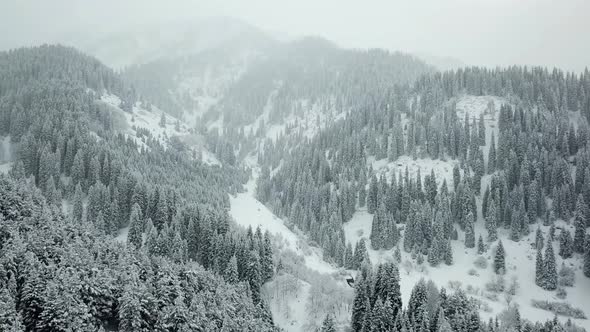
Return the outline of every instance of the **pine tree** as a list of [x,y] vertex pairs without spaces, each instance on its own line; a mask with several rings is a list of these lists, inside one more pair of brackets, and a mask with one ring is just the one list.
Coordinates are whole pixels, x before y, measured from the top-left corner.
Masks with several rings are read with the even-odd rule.
[[355,247],[354,255],[353,259],[354,263],[354,269],[359,270],[364,262],[367,261],[370,265],[370,260],[368,254],[364,238],[363,240],[362,238],[357,244]]
[[377,178],[374,174],[371,178],[371,180],[367,197],[367,210],[370,214],[374,213],[378,206],[379,201],[378,192],[379,191],[378,186]]
[[474,219],[473,215],[470,211],[467,215],[466,219],[465,232],[465,247],[468,248],[474,248],[475,246],[475,242],[474,223]]
[[142,237],[143,227],[141,217],[141,209],[139,205],[135,203],[132,208],[131,215],[130,213],[129,229],[127,237],[127,242],[134,245],[136,248],[140,248],[142,245]]
[[264,234],[264,239],[262,245],[260,258],[262,282],[264,283],[268,281],[273,277],[274,273],[274,267],[273,258],[272,245],[270,237],[270,234],[267,229]]
[[488,242],[492,242],[496,240],[497,240],[497,226],[498,228],[497,219],[497,208],[495,200],[491,200],[491,202],[488,208],[488,214],[486,218],[486,225],[488,232],[488,239],[487,237]]
[[545,267],[544,266],[544,262],[541,250],[541,247],[538,247],[537,250],[536,262],[535,277],[535,283],[540,287],[544,287],[544,279],[545,281],[544,271]]
[[445,247],[444,256],[444,260],[446,265],[452,265],[453,263],[453,253],[451,243],[449,239],[446,243]]
[[346,247],[344,259],[344,267],[347,269],[354,269],[354,259],[352,247],[351,243],[349,242]]
[[237,259],[235,255],[233,255],[230,259],[227,265],[224,273],[224,277],[227,282],[232,283],[237,283],[239,280],[238,272]]
[[73,209],[72,216],[74,221],[78,223],[82,223],[83,219],[83,194],[82,189],[80,185],[80,183],[78,183],[75,187],[75,192],[73,202]]
[[547,242],[544,258],[544,274],[543,272],[544,278],[543,285],[546,290],[555,290],[557,287],[558,278],[557,273],[555,256],[552,243],[549,241]]
[[585,244],[584,263],[583,269],[584,275],[590,278],[590,235],[587,235],[586,238]]
[[504,274],[506,270],[505,269],[505,253],[503,245],[501,239],[498,244],[494,258],[494,272],[497,274]]
[[540,227],[539,225],[536,231],[535,244],[535,248],[540,250],[541,249],[543,248],[544,244],[544,238]]
[[575,230],[573,242],[573,251],[577,253],[584,253],[585,246],[586,224],[586,211],[585,213],[586,205],[582,196],[580,193],[576,204],[576,208],[574,216]]
[[327,314],[324,320],[320,329],[320,332],[336,332],[335,323],[333,319],[331,314]]
[[560,234],[560,240],[559,255],[564,259],[570,258],[572,256],[573,252],[573,241],[571,235],[571,233],[566,229],[562,229],[561,233]]
[[484,244],[482,236],[480,235],[478,239],[478,254],[482,255],[485,251],[485,244]]

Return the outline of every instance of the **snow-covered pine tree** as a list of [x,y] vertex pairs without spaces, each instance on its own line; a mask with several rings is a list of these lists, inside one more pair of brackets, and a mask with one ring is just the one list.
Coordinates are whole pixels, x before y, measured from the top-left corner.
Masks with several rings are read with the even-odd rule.
[[561,231],[560,235],[560,239],[559,254],[563,259],[566,259],[571,257],[573,253],[573,242],[570,231],[564,228]]
[[494,272],[497,274],[504,274],[506,270],[505,269],[505,253],[503,245],[501,240],[500,240],[496,249],[496,252],[494,258]]
[[369,185],[369,188],[367,196],[367,210],[370,214],[374,213],[377,208],[379,203],[379,199],[378,195],[379,189],[377,178],[373,173],[373,176],[371,177],[371,181]]
[[590,278],[590,234],[586,236],[585,246],[584,261],[583,272],[585,276]]
[[488,232],[488,236],[487,238],[488,242],[492,242],[496,240],[497,240],[497,226],[498,228],[497,219],[497,208],[495,200],[492,199],[489,205],[488,212],[488,214],[486,218],[486,227]]
[[535,274],[535,283],[540,287],[544,287],[544,282],[545,278],[544,273],[545,267],[542,252],[541,253],[542,248],[541,247],[537,247],[536,263]]
[[483,239],[484,238],[480,235],[478,239],[478,254],[483,254],[486,250],[485,245]]
[[576,209],[574,215],[574,221],[575,229],[573,243],[573,251],[577,253],[584,253],[585,246],[586,224],[587,226],[586,215],[586,210],[587,208],[582,195],[580,194],[577,201],[576,205]]
[[127,243],[133,244],[137,248],[141,248],[142,244],[142,236],[143,228],[142,214],[140,206],[136,202],[132,208],[129,223],[129,229],[127,237]]
[[474,217],[470,210],[466,217],[465,234],[465,247],[468,248],[474,248],[476,243],[475,243],[474,222]]
[[536,231],[535,242],[535,248],[538,249],[542,249],[544,244],[544,239],[540,226],[538,226]]
[[558,278],[556,264],[555,256],[553,248],[553,244],[549,241],[548,241],[545,252],[544,257],[544,269],[543,273],[544,279],[543,281],[544,289],[549,290],[555,290],[557,287]]
[[327,314],[325,318],[322,323],[322,325],[320,329],[320,332],[336,332],[336,329],[334,320],[332,316],[332,314]]

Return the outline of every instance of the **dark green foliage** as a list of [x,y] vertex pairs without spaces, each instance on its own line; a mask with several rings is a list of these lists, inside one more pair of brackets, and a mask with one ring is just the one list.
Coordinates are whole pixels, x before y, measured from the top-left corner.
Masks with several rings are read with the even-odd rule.
[[496,252],[494,258],[494,272],[497,274],[503,274],[506,272],[505,259],[505,251],[501,240],[500,240],[496,249]]

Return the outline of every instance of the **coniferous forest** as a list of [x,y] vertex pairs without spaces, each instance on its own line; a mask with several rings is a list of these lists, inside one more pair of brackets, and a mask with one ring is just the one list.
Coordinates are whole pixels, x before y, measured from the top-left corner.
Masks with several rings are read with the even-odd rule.
[[315,36],[283,42],[245,24],[236,23],[243,33],[204,49],[173,52],[162,46],[165,55],[114,69],[91,53],[65,45],[22,47],[0,52],[0,331],[234,331],[583,332],[588,326],[590,273],[590,73],[538,66],[462,66],[445,71],[411,54],[378,49],[349,49]]

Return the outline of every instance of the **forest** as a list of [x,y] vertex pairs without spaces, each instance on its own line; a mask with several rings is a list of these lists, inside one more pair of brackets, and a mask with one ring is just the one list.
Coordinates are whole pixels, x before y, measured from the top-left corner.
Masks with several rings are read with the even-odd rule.
[[[550,312],[549,319],[534,321],[521,316],[519,307],[510,305],[494,317],[483,318],[480,301],[464,290],[420,278],[403,304],[401,282],[405,261],[433,268],[454,266],[458,243],[476,257],[490,256],[490,272],[504,292],[504,276],[510,272],[508,258],[525,254],[508,250],[508,243],[525,243],[533,236],[535,286],[560,298],[590,277],[590,130],[590,72],[574,73],[537,67],[467,68],[441,72],[410,55],[379,50],[344,50],[322,39],[308,38],[281,47],[262,43],[270,55],[255,61],[237,80],[220,87],[217,103],[209,108],[187,132],[204,137],[204,148],[215,155],[221,165],[211,165],[196,157],[194,148],[180,138],[155,135],[140,122],[142,112],[162,112],[160,126],[166,129],[167,117],[178,119],[198,102],[174,89],[177,76],[188,66],[198,72],[205,61],[213,61],[216,52],[178,61],[163,61],[128,67],[118,72],[73,48],[53,44],[0,52],[0,136],[11,144],[10,171],[0,175],[0,331],[281,331],[264,289],[297,268],[297,263],[289,262],[279,238],[264,227],[244,227],[231,217],[232,199],[247,191],[249,181],[254,183],[254,197],[321,253],[321,259],[342,275],[355,275],[350,309],[344,322],[333,312],[323,313],[317,331],[514,332],[576,332],[585,330],[576,323],[589,313],[566,302],[533,301],[532,306]],[[461,99],[465,96],[494,96],[503,103],[489,102],[480,114],[459,113]],[[345,229],[360,211],[370,216],[370,233],[351,241]],[[451,174],[409,168],[403,160],[440,160],[452,164]],[[104,95],[117,95],[121,103],[114,107],[104,102]],[[388,253],[388,260],[372,261],[376,253]],[[573,278],[579,267],[583,280]]]

